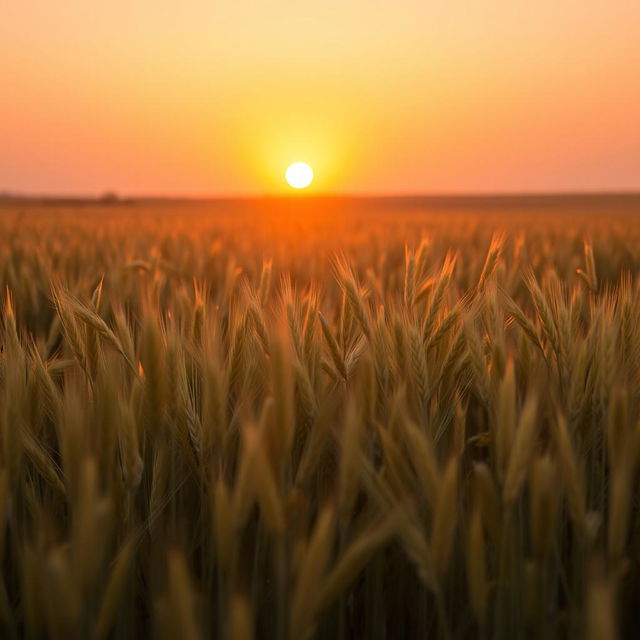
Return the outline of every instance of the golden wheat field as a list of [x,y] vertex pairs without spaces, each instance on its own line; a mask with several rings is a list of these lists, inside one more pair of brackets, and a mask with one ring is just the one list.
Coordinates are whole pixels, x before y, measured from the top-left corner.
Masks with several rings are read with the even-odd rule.
[[7,201],[0,205],[0,279],[2,303],[0,337],[0,628],[5,638],[204,638],[300,640],[315,638],[610,638],[640,634],[640,507],[637,479],[640,443],[640,198],[526,200],[508,199],[469,202],[275,200],[268,202],[146,202],[102,203]]

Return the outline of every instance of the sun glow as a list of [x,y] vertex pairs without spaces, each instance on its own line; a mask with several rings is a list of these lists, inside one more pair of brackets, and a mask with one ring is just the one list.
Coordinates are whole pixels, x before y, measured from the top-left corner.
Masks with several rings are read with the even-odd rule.
[[311,183],[313,179],[313,170],[307,163],[301,162],[295,162],[288,167],[285,175],[287,183],[292,187],[298,189],[302,189],[308,187]]

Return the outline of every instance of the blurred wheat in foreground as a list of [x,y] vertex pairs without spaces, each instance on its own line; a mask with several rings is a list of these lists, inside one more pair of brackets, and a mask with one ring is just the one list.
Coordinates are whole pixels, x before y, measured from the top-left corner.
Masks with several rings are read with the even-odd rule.
[[5,212],[0,257],[2,312],[0,371],[0,625],[2,637],[103,638],[339,638],[404,638],[631,637],[640,633],[637,610],[640,599],[640,505],[637,498],[637,469],[640,456],[640,223],[617,228],[607,221],[554,225],[552,220],[504,227],[501,234],[472,224],[464,231],[413,220],[393,231],[342,232],[339,241],[308,229],[287,239],[279,229],[240,232],[232,224],[192,231],[145,219],[125,227],[97,216],[57,222],[41,212],[18,222]]

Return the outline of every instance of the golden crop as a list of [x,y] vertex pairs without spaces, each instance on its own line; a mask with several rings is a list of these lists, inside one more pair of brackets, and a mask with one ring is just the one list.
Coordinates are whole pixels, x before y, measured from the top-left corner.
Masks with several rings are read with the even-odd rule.
[[0,625],[3,637],[106,638],[309,638],[612,637],[638,629],[640,506],[636,497],[640,438],[640,222],[627,214],[521,211],[512,217],[486,212],[367,211],[366,206],[343,216],[306,205],[227,205],[141,203],[108,207],[12,203],[0,209],[0,280],[3,302],[0,341]]

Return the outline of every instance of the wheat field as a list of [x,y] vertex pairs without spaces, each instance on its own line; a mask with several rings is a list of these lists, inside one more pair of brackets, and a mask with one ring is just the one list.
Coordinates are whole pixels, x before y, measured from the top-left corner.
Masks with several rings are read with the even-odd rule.
[[8,202],[0,206],[0,280],[2,303],[0,338],[0,630],[5,638],[205,638],[301,640],[315,638],[611,638],[638,635],[640,520],[637,479],[640,443],[640,206],[558,211],[552,207],[425,212],[411,206],[388,212],[365,202],[339,213],[321,204],[218,205],[169,203],[96,204]]

